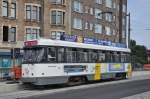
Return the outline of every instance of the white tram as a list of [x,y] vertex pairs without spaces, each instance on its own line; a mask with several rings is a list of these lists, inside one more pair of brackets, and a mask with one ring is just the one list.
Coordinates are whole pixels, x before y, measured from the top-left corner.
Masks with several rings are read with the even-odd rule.
[[22,82],[25,83],[30,83],[36,85],[60,84],[67,83],[73,83],[104,79],[119,78],[130,78],[131,76],[130,52],[130,49],[124,48],[113,47],[97,45],[92,44],[88,44],[73,42],[45,39],[39,39],[41,40],[37,40],[27,41],[25,42],[24,51],[24,57],[22,67]]

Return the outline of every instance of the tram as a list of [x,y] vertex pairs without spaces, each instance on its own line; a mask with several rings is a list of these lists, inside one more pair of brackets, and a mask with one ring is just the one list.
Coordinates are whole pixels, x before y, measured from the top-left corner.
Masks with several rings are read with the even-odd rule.
[[107,79],[118,78],[130,78],[132,74],[131,68],[130,57],[130,49],[126,48],[122,48],[110,46],[105,46],[92,44],[88,44],[75,42],[71,42],[58,40],[44,39],[41,39],[37,40],[25,41],[23,49],[24,51],[22,69],[22,76],[21,81],[24,83],[30,83],[34,85],[47,85],[54,84],[75,83],[79,83],[83,82]]

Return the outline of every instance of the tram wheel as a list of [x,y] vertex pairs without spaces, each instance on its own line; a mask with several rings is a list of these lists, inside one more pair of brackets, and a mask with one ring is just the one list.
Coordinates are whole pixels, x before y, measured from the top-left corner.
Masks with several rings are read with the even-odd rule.
[[126,79],[126,73],[118,73],[117,75],[116,73],[116,78],[117,80]]
[[83,84],[87,82],[87,78],[84,76],[72,76],[74,77],[70,77],[68,80],[68,81],[67,85],[72,86],[79,85]]

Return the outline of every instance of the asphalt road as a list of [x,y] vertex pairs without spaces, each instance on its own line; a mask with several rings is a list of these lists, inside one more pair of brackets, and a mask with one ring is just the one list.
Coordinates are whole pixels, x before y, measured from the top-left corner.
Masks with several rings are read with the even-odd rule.
[[114,84],[99,86],[94,88],[80,89],[68,91],[63,92],[59,93],[48,94],[44,95],[34,96],[26,98],[23,99],[118,99],[129,96],[141,93],[148,91],[150,91],[150,79],[146,80],[142,80],[130,82],[128,82],[120,84]]

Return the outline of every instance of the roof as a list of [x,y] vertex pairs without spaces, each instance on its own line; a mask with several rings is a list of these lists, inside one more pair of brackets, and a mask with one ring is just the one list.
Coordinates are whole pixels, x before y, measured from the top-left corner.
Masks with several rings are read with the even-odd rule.
[[126,48],[122,48],[110,46],[105,46],[93,44],[89,44],[74,42],[64,41],[58,40],[44,39],[41,39],[37,40],[37,45],[41,45],[41,46],[45,45],[46,46],[59,46],[66,47],[81,48],[89,49],[104,50],[111,51],[126,52],[131,52],[130,49]]

